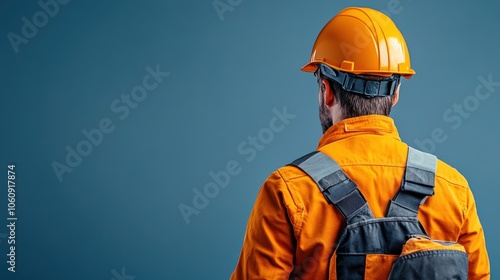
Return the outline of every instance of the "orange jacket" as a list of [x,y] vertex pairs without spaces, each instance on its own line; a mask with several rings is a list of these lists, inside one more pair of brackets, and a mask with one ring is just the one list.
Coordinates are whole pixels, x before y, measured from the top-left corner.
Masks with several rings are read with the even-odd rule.
[[[249,219],[240,258],[231,279],[238,280],[277,279],[281,280],[296,279],[312,279],[316,280],[329,279],[328,263],[333,252],[338,235],[343,229],[344,219],[335,207],[328,203],[313,180],[297,167],[285,166],[272,173],[263,185],[259,193]],[[405,168],[408,146],[400,140],[397,130],[391,118],[377,115],[370,115],[343,120],[337,123],[326,132],[319,142],[318,149],[333,158],[347,175],[356,183],[366,199],[375,217],[384,217],[389,202],[399,189]],[[469,255],[469,279],[490,279],[490,271],[483,230],[479,220],[474,199],[466,180],[459,172],[438,159],[434,196],[428,198],[420,208],[418,217],[430,237],[438,240],[457,241],[465,247]]]

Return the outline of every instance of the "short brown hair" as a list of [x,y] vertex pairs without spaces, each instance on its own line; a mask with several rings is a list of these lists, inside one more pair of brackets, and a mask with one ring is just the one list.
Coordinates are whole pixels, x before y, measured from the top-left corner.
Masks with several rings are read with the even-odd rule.
[[369,98],[363,96],[363,95],[354,93],[344,90],[339,82],[333,81],[322,75],[320,75],[320,79],[327,79],[334,93],[335,97],[338,101],[342,111],[341,118],[343,119],[373,114],[389,116],[392,108],[392,103],[395,97],[395,95],[379,97],[381,96]]

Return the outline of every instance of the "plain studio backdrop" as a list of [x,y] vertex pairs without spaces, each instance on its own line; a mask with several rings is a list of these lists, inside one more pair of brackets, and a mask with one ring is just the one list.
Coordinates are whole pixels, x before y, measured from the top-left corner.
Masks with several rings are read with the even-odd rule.
[[[327,21],[346,6],[367,6],[382,10],[392,18],[406,38],[416,75],[410,80],[402,80],[400,100],[392,114],[403,140],[416,148],[431,151],[463,173],[469,181],[485,231],[493,275],[499,274],[500,247],[498,162],[500,137],[498,109],[500,104],[499,5],[496,1],[418,1],[406,0],[372,1],[251,1],[247,0],[165,1],[110,1],[43,0],[38,1],[3,1],[0,5],[1,54],[0,65],[0,183],[0,279],[227,279],[235,266],[240,252],[247,220],[260,186],[272,171],[315,149],[321,133],[318,115],[317,83],[313,75],[298,70],[307,62],[316,36]],[[8,271],[9,246],[7,164],[15,164],[16,183],[15,274]]]

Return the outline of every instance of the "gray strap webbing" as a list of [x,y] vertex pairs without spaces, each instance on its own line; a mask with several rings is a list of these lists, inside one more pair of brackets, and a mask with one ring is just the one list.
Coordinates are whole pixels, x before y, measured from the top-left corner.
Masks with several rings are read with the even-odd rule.
[[333,204],[337,207],[347,220],[367,203],[359,190],[356,184],[350,180],[333,159],[321,152],[315,151],[298,159],[290,164],[299,168],[311,177],[316,183],[328,202]]
[[437,159],[434,155],[419,151],[413,148],[409,147],[406,167],[401,187],[394,199],[390,202],[387,217],[400,216],[404,213],[416,216],[420,205],[424,203],[427,197],[434,195],[435,175],[437,164]]

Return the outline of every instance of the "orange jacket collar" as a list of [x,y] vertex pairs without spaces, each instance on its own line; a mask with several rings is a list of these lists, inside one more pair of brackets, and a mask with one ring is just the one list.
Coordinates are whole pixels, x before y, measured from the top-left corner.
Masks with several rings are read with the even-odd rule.
[[401,140],[399,134],[392,118],[381,115],[368,115],[345,119],[338,122],[328,129],[324,134],[319,141],[318,148],[319,149],[325,145],[345,138],[363,134],[374,134],[391,136],[398,140]]

